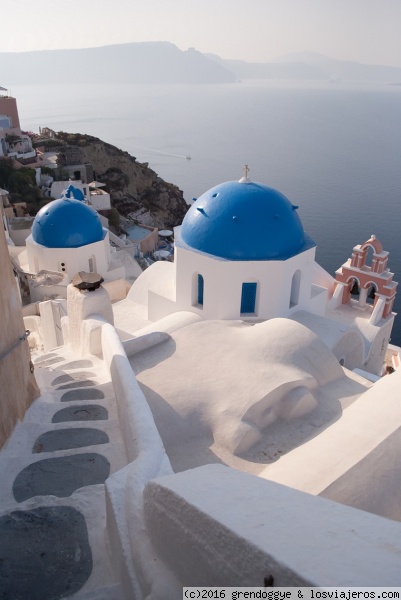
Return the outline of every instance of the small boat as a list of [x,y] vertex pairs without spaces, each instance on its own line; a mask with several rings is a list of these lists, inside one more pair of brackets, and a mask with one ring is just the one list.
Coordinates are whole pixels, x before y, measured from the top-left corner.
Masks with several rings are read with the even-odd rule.
[[187,160],[191,160],[191,156],[190,155],[186,155],[188,156],[185,156],[186,161]]

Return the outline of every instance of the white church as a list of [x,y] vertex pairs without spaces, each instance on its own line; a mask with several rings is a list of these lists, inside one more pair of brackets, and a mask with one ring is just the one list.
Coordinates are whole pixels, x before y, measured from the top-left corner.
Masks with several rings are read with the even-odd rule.
[[[146,307],[148,321],[154,321],[179,311],[189,311],[206,320],[240,320],[254,324],[277,317],[291,318],[312,329],[330,349],[342,365],[350,369],[358,368],[377,374],[381,373],[394,319],[392,310],[397,284],[392,281],[393,275],[387,267],[388,255],[374,235],[362,245],[354,247],[353,258],[338,271],[335,279],[315,262],[316,245],[304,231],[296,206],[276,190],[250,180],[246,176],[238,181],[225,182],[207,191],[191,206],[181,226],[175,228],[175,258],[173,264],[163,262],[146,271],[133,285],[127,299]],[[350,296],[357,282],[358,298]],[[368,249],[372,252],[372,264],[368,264]],[[368,304],[368,291],[375,301]]]
[[[127,293],[118,276],[97,289],[80,289],[71,283],[76,271],[97,272],[104,278],[111,271],[107,233],[90,210],[78,200],[65,198],[49,203],[36,217],[27,246],[30,268],[66,273],[66,314],[60,320],[64,343],[33,355],[41,396],[31,404],[0,452],[0,505],[5,513],[11,510],[29,511],[43,506],[70,507],[82,514],[89,531],[87,575],[75,588],[77,599],[107,597],[172,600],[182,596],[182,586],[400,586],[401,525],[400,348],[388,344],[395,316],[392,311],[397,285],[388,266],[388,254],[374,235],[353,249],[350,259],[332,276],[315,262],[315,245],[304,230],[296,205],[275,189],[249,180],[247,169],[243,178],[217,185],[196,200],[175,232],[174,262],[158,261],[139,274]],[[106,434],[108,443],[81,442],[81,446],[68,446],[66,456],[78,460],[67,492],[19,490],[26,500],[12,492],[20,474],[47,461],[65,460],[63,451],[43,448],[32,458],[32,449],[47,434],[70,430],[91,428]],[[104,465],[103,478],[85,485],[79,477],[85,456]],[[43,311],[38,315],[23,307],[25,329],[38,331],[54,326]],[[87,422],[94,409],[109,416]],[[74,422],[59,421],[66,410],[72,411]]]
[[61,198],[45,205],[38,213],[32,225],[32,231],[26,240],[29,269],[33,274],[44,270],[61,273],[64,277],[64,284],[68,284],[74,275],[80,271],[97,272],[107,280],[118,279],[125,277],[125,271],[123,265],[116,265],[112,263],[111,248],[108,229],[102,226],[98,213],[92,208],[83,202],[82,192],[70,185]]

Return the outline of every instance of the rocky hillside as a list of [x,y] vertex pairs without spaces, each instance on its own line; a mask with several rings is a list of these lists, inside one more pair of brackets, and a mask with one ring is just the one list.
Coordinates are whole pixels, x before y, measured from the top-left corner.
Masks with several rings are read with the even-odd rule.
[[145,163],[138,163],[136,159],[126,152],[97,138],[87,135],[58,132],[55,137],[66,144],[60,150],[60,165],[89,164],[93,167],[93,178],[106,184],[105,190],[111,194],[112,203],[123,216],[131,215],[140,223],[161,228],[170,228],[180,224],[188,209],[181,190],[176,186],[163,180]]

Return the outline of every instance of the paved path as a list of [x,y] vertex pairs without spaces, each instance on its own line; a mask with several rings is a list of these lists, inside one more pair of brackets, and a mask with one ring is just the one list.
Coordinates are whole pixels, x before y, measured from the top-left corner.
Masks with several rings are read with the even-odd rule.
[[55,600],[61,598],[123,600],[123,593],[113,572],[107,552],[104,482],[109,475],[123,467],[127,462],[124,446],[120,432],[111,382],[103,362],[92,355],[78,360],[61,348],[36,359],[34,371],[42,393],[27,412],[23,422],[17,425],[10,439],[0,453],[0,599],[5,600]]

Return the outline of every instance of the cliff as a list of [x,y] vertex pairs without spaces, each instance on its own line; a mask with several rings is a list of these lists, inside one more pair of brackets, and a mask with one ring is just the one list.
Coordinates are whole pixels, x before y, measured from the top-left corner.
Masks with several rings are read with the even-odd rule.
[[181,190],[176,186],[163,180],[145,163],[140,163],[128,153],[97,138],[87,135],[60,132],[54,135],[66,144],[61,149],[59,161],[61,165],[88,164],[92,166],[93,172],[93,178],[106,184],[105,190],[110,193],[113,206],[124,216],[130,214],[140,223],[161,228],[171,228],[181,223],[188,209]]

